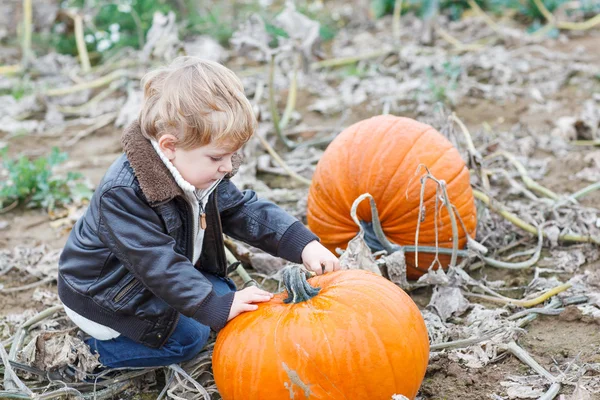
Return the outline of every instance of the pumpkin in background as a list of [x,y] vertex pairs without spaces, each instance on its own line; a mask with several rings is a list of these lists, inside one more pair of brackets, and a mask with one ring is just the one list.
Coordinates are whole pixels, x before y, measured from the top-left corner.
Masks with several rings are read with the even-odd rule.
[[[415,397],[425,374],[429,355],[428,333],[419,309],[408,295],[394,284],[384,278],[363,270],[344,270],[313,277],[307,283],[298,267],[284,270],[284,282],[288,291],[275,295],[270,302],[260,303],[256,311],[244,313],[231,320],[218,334],[213,354],[213,372],[218,391],[224,400],[254,400],[311,399],[344,400],[391,399],[393,394],[401,394],[411,399]],[[291,293],[295,303],[285,304],[286,293]]]
[[[421,184],[420,179],[425,170],[421,168],[420,173],[416,175],[420,164],[426,166],[434,177],[447,183],[448,197],[457,210],[469,235],[474,238],[476,226],[476,210],[468,170],[457,149],[442,135],[430,126],[408,118],[383,115],[361,121],[352,125],[339,134],[327,148],[319,162],[313,176],[308,198],[307,220],[310,229],[321,238],[321,242],[333,252],[337,247],[344,249],[349,241],[356,236],[359,230],[350,215],[351,206],[357,197],[364,193],[370,193],[376,202],[382,227],[387,238],[398,245],[414,245],[419,209]],[[428,179],[424,196],[424,218],[420,225],[419,246],[435,246],[434,223],[436,184]],[[419,252],[416,267],[414,253],[406,253],[408,279],[416,279],[429,269],[435,255]],[[445,207],[438,209],[438,242],[440,247],[452,248],[452,229],[449,215]],[[371,223],[371,210],[367,201],[358,206],[357,215],[359,220]],[[467,238],[461,225],[458,221],[459,248],[464,248]],[[439,259],[444,267],[449,263],[451,257],[439,254]]]

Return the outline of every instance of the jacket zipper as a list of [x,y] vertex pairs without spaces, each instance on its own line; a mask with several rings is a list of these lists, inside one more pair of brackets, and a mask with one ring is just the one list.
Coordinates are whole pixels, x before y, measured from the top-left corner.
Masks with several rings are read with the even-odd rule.
[[[192,229],[189,228],[189,222],[187,223],[186,236],[187,243],[186,250],[186,255],[190,261],[193,261],[193,250],[194,252],[193,234]],[[179,200],[182,202],[185,208],[188,217],[187,221],[192,221],[194,216],[190,209],[191,207],[185,199]]]
[[140,282],[134,278],[124,286],[117,294],[114,298],[113,300],[116,304],[117,303],[130,291]]
[[215,209],[214,211],[216,215],[217,219],[216,236],[215,240],[217,241],[217,247],[216,245],[218,256],[219,262],[221,265],[221,271],[226,278],[227,274],[227,266],[226,257],[224,249],[224,244],[222,226],[220,215],[218,208],[217,197],[218,196],[214,195],[214,201],[213,199]]

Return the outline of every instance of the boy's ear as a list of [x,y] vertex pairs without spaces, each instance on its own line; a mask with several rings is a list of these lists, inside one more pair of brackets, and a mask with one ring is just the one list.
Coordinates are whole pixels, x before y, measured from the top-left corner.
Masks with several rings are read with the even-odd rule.
[[170,134],[163,134],[158,140],[159,147],[165,156],[171,161],[175,158],[175,151],[176,147],[177,139],[174,135]]

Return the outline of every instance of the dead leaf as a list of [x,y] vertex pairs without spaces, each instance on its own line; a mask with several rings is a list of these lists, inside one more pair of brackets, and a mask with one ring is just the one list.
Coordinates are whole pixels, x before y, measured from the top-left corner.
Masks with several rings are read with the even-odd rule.
[[370,249],[366,243],[361,233],[360,233],[349,242],[346,250],[340,258],[340,263],[341,269],[361,269],[373,272],[381,276],[381,272],[374,259]]
[[463,295],[459,287],[439,286],[435,286],[430,302],[427,307],[437,313],[444,322],[454,315],[455,316],[460,316],[469,308],[470,304],[468,300]]
[[401,288],[406,289],[410,287],[410,285],[407,280],[406,273],[406,263],[405,256],[403,251],[397,251],[382,258],[385,263],[389,280],[401,287]]

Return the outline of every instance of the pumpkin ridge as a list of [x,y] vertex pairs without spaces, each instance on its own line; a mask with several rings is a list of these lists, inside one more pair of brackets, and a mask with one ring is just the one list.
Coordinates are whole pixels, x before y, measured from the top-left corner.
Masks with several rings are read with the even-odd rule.
[[[386,122],[389,121],[389,125],[386,130],[382,133],[379,133],[380,138],[385,138],[385,137],[395,126],[397,122],[390,118],[381,118],[386,120]],[[372,173],[371,173],[376,163],[374,162],[370,162],[369,165],[369,169],[367,173],[367,178],[366,182],[369,183],[371,182]],[[367,187],[367,190],[363,190],[362,192],[370,192]]]
[[[402,171],[402,167],[409,157],[405,156],[402,160],[398,167],[391,177],[389,179],[385,187],[381,193],[386,193],[388,189],[391,182],[395,180],[396,174],[400,171]],[[414,141],[409,147],[411,148],[415,146],[418,141],[424,136],[427,131],[434,129],[431,127],[429,127],[422,132],[421,132]]]
[[[384,298],[405,299],[406,297],[410,298],[406,293],[397,291],[398,287],[396,285],[390,286],[379,282],[375,279],[368,279],[370,283],[377,284],[376,288],[370,286],[364,291],[360,293],[361,296],[357,298],[353,298],[350,305],[343,304],[351,310],[355,310],[351,307],[358,303],[363,303],[360,301],[356,301],[361,297],[368,300],[377,300],[383,297]],[[381,307],[385,309],[393,319],[396,325],[402,325],[402,321],[396,314],[397,310],[394,309],[389,302],[382,302]],[[394,371],[394,365],[390,358],[389,352],[385,352],[392,371]],[[358,275],[351,278],[355,278],[337,283],[349,282],[356,280],[361,280]],[[401,307],[402,307],[407,311],[414,311],[407,307],[405,303],[399,302]],[[397,388],[397,382],[394,378],[394,384]],[[362,317],[361,322],[366,322]],[[380,338],[379,334],[374,337]],[[363,275],[362,280],[366,280]],[[392,376],[396,377],[395,372]],[[425,375],[425,369],[422,374]],[[415,357],[413,352],[412,355]]]
[[[434,168],[435,164],[441,160],[445,156],[447,152],[453,149],[453,147],[448,147],[429,165],[427,167],[430,171]],[[429,197],[424,192],[423,201],[423,207],[428,203],[430,199],[435,198],[435,190]],[[387,209],[383,208],[380,213],[381,217],[382,229],[385,222],[385,216]],[[449,180],[451,181],[460,174],[460,170],[457,175]],[[382,197],[386,198],[385,193],[382,193]],[[402,219],[401,215],[398,219]],[[406,189],[409,189],[408,184]],[[413,176],[414,179],[417,176]]]
[[[315,312],[316,308],[312,305],[314,304],[307,303],[307,306],[312,309],[314,314],[319,318],[321,323],[318,325],[321,330],[327,344],[328,349],[330,353],[330,358],[334,360],[334,365],[339,365],[336,358],[329,339],[323,326],[323,322],[321,317],[321,313]],[[332,382],[328,375],[325,374],[321,373],[327,380],[336,391],[343,396],[347,400],[347,397],[344,392],[339,389],[336,384]],[[329,285],[325,288],[324,292],[331,286]],[[332,369],[337,371],[337,368]],[[335,382],[339,381],[336,378]]]
[[[340,305],[352,312],[358,311],[356,309],[356,299],[351,299],[349,303],[338,301],[338,308]],[[379,340],[378,347],[385,348],[384,344],[378,335],[379,331],[375,330],[376,331],[372,331],[371,336]],[[387,351],[384,351],[387,359],[390,370],[394,373],[394,365]],[[360,314],[356,317],[360,319],[357,321],[359,325],[366,326],[366,321],[363,314]],[[333,315],[332,318],[335,322],[337,315],[342,316],[342,321],[345,322],[345,314],[340,312],[339,311]],[[360,293],[367,298],[378,299],[378,296],[367,295],[366,293]],[[339,283],[355,281],[360,279],[349,279]],[[343,288],[343,290],[349,290],[348,288],[344,288],[342,284],[337,286]],[[394,375],[394,386],[396,387],[395,373]],[[400,320],[394,317],[395,321],[400,322]]]
[[[326,208],[322,206],[325,205],[329,207],[333,207],[339,209],[345,209],[344,205],[339,205],[336,199],[332,198],[327,192],[325,196],[313,196],[313,199],[310,201],[314,201],[317,209],[322,210]],[[337,213],[329,213],[327,215],[328,219],[333,219],[333,222],[342,223],[348,227],[355,226],[354,222],[349,215],[347,216],[341,217],[341,215]],[[311,213],[313,218],[317,216],[315,215],[317,214]]]

